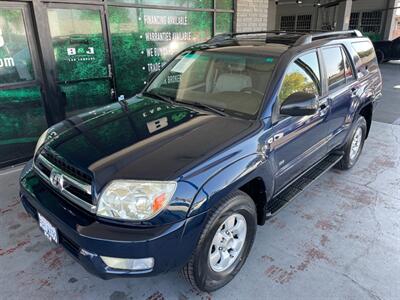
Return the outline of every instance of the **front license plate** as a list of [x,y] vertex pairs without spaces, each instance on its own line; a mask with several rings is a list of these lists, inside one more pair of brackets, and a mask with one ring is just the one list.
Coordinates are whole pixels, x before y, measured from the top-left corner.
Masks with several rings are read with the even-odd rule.
[[53,242],[58,243],[58,236],[57,229],[45,218],[40,214],[38,212],[39,225],[42,230],[43,230],[44,234],[50,241],[55,241]]

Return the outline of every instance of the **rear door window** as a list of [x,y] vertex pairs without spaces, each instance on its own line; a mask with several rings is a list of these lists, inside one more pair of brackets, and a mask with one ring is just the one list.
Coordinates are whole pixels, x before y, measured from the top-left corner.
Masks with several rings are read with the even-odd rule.
[[341,47],[334,47],[326,48],[322,49],[322,54],[325,64],[326,68],[326,72],[328,83],[328,90],[330,91],[335,89],[345,84],[346,83],[345,74],[345,64],[343,59]]
[[354,74],[353,70],[349,57],[344,49],[342,47],[342,54],[344,59],[345,65],[345,75],[346,79],[348,82],[354,79]]

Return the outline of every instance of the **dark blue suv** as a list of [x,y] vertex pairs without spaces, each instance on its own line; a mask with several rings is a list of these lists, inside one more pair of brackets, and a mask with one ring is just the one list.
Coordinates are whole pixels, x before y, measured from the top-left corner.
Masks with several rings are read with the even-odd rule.
[[90,272],[105,279],[120,276],[148,276],[182,267],[184,276],[195,288],[205,291],[213,291],[227,284],[242,267],[251,249],[257,228],[332,166],[347,170],[356,163],[370,129],[373,110],[381,92],[382,82],[372,43],[357,31],[318,33],[259,32],[219,35],[205,43],[193,46],[182,51],[157,74],[153,75],[141,94],[68,119],[49,128],[38,141],[33,160],[27,164],[21,175],[21,200],[27,212],[37,220],[46,237],[62,246]]

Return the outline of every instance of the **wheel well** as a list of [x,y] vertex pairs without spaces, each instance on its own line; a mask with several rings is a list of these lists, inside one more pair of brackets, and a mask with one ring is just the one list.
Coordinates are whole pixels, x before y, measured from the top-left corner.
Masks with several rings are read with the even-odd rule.
[[262,226],[265,222],[265,209],[267,201],[266,196],[266,190],[264,182],[261,177],[256,177],[238,189],[249,195],[253,200],[256,206],[257,210],[257,224]]
[[[376,52],[376,56],[378,61],[378,63],[380,63],[384,62],[385,54],[381,49],[377,49],[375,52]],[[381,55],[381,57],[378,56]]]
[[367,139],[370,129],[372,120],[373,106],[371,102],[370,104],[369,104],[361,109],[360,114],[360,115],[364,117],[367,123],[367,130],[366,137]]

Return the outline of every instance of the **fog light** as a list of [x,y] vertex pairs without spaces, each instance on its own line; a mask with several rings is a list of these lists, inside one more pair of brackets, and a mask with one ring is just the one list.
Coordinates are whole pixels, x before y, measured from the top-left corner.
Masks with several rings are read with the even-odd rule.
[[154,265],[154,258],[150,257],[151,258],[132,259],[120,258],[101,256],[100,256],[106,265],[114,269],[128,270],[139,271],[152,269]]

